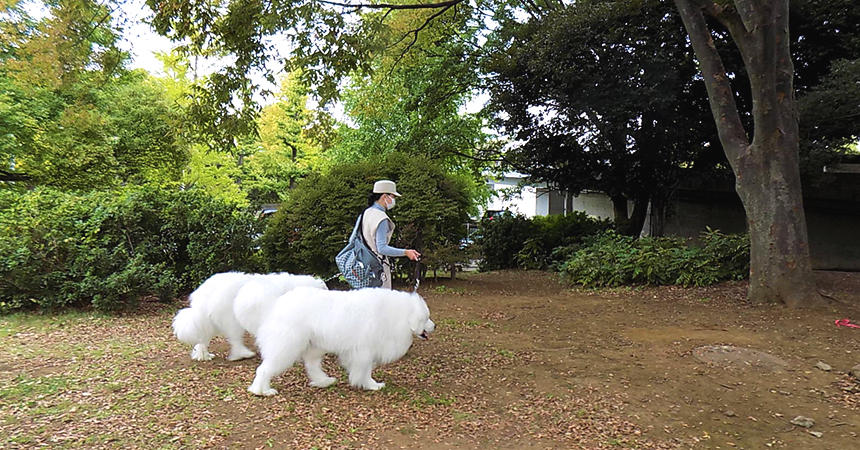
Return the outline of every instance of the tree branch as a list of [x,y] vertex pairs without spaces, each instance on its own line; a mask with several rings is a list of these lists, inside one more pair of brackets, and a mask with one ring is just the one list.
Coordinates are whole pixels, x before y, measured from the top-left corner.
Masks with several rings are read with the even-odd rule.
[[410,34],[414,34],[412,41],[408,44],[394,63],[389,71],[389,76],[391,76],[394,70],[399,63],[402,59],[409,51],[417,41],[418,37],[418,33],[428,26],[432,20],[444,13],[454,5],[450,5],[444,7],[440,10],[436,12],[426,19],[424,23],[418,28],[414,30],[409,31],[406,35]]
[[[735,100],[731,84],[704,17],[703,10],[706,6],[695,0],[674,0],[688,33],[697,58],[701,66],[701,70],[708,94],[711,110],[717,125],[719,137],[731,164],[735,166],[737,160],[746,150],[749,145],[749,139],[742,123]],[[708,7],[713,7],[714,3],[707,0]]]
[[707,14],[721,23],[728,31],[745,60],[749,55],[750,51],[748,45],[749,37],[761,33],[760,28],[746,17],[752,7],[748,5],[744,6],[742,11],[729,5],[720,5],[712,1],[706,1],[702,7]]
[[360,8],[377,9],[387,9],[391,10],[400,9],[406,10],[413,9],[427,9],[448,8],[463,2],[464,0],[450,0],[438,3],[418,4],[388,4],[384,3],[376,4],[367,3],[361,4],[344,3],[326,0],[316,0],[320,3],[340,7],[362,9]]

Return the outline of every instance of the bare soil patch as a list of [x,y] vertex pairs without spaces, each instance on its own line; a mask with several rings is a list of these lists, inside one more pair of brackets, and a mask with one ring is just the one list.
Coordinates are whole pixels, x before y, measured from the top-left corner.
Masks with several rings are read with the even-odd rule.
[[[860,311],[853,297],[860,289],[860,274],[820,273],[820,289],[840,301],[820,310],[799,310],[746,304],[744,282],[694,289],[671,287],[600,290],[570,289],[558,283],[551,273],[513,271],[467,275],[465,279],[429,281],[420,286],[438,328],[429,342],[416,342],[403,360],[376,370],[374,377],[388,385],[380,393],[351,390],[335,361],[327,360],[327,370],[341,382],[325,390],[311,388],[298,365],[272,382],[281,394],[272,398],[256,398],[245,391],[260,360],[224,361],[228,345],[219,339],[212,347],[219,358],[205,363],[191,362],[187,349],[170,335],[170,320],[180,305],[147,304],[145,314],[120,317],[77,316],[61,320],[0,319],[4,345],[0,355],[0,447],[67,446],[114,447],[345,448],[757,448],[856,449],[860,427],[860,383],[846,373],[860,361],[860,329],[836,327],[834,321],[845,317],[860,323]],[[708,348],[731,348],[732,364],[700,360],[695,352]],[[809,430],[789,423],[799,414],[816,422]],[[786,362],[778,368],[751,363],[769,358]],[[829,372],[815,367],[820,360],[833,367]]]

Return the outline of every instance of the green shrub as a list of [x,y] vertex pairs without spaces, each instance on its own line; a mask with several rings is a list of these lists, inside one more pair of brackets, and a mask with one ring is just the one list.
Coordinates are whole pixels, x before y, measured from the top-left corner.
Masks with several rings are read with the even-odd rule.
[[686,260],[681,268],[677,284],[703,286],[726,280],[738,280],[745,279],[749,276],[750,260],[750,242],[747,234],[734,234],[728,235],[709,228],[702,235],[702,245],[698,258],[690,258]]
[[628,236],[619,235],[613,231],[608,231],[586,239],[582,249],[575,251],[568,261],[561,265],[560,271],[564,279],[572,283],[580,284],[584,286],[617,286],[628,282],[632,279],[633,265],[630,257],[634,251],[633,239]]
[[481,260],[478,268],[483,271],[517,267],[517,254],[522,250],[526,240],[533,236],[536,227],[531,220],[519,214],[515,215],[508,210],[499,215],[490,217],[484,217],[479,224],[479,236],[477,240],[481,253]]
[[609,231],[597,235],[587,240],[581,248],[573,252],[569,259],[559,267],[562,278],[571,283],[591,287],[600,287],[639,284],[661,285],[670,284],[704,286],[727,280],[743,279],[749,275],[749,244],[746,235],[726,235],[709,229],[702,235],[702,247],[690,246],[684,239],[663,237],[659,238],[644,237],[637,240]]
[[48,309],[92,304],[98,310],[116,310],[134,306],[142,296],[155,295],[162,299],[172,298],[179,292],[187,292],[214,272],[229,270],[254,270],[254,237],[257,233],[257,224],[252,215],[196,190],[183,191],[152,186],[142,186],[107,192],[75,194],[49,189],[40,189],[0,201],[0,252],[7,255],[0,266],[0,312],[32,308]]
[[[345,245],[358,216],[367,206],[367,197],[374,182],[380,179],[391,179],[397,183],[398,191],[403,195],[389,214],[396,225],[391,245],[395,247],[417,249],[423,253],[428,262],[450,260],[451,246],[465,236],[465,226],[473,201],[474,183],[468,178],[444,173],[442,169],[429,160],[396,153],[374,160],[338,165],[326,173],[315,173],[300,181],[280,210],[273,216],[261,241],[264,259],[269,270],[276,271],[282,270],[326,276],[338,272],[333,258]],[[394,275],[411,275],[414,265],[403,258],[393,258],[392,263]]]
[[609,228],[611,223],[589,217],[583,212],[575,212],[565,215],[539,216],[530,219],[507,212],[493,218],[485,218],[481,221],[479,230],[482,261],[480,265],[480,270],[488,270],[509,268],[542,269],[552,266],[554,262],[553,251],[560,247],[578,247],[583,238]]

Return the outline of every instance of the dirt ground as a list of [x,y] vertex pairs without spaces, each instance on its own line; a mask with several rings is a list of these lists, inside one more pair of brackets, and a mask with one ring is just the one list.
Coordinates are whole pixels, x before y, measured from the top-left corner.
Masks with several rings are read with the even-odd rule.
[[[302,369],[297,366],[272,381],[281,394],[271,398],[256,398],[245,392],[260,359],[226,362],[227,343],[219,339],[211,347],[219,357],[209,362],[192,362],[185,347],[170,336],[170,319],[180,305],[148,304],[145,313],[115,318],[74,317],[57,323],[3,322],[4,350],[0,350],[0,414],[0,447],[64,446],[68,447],[303,448],[737,448],[841,449],[860,448],[860,383],[846,372],[860,362],[860,329],[835,326],[834,320],[848,318],[860,323],[860,274],[826,272],[817,274],[821,292],[835,301],[829,307],[816,310],[791,310],[778,306],[756,306],[745,303],[745,283],[730,283],[708,288],[628,288],[609,290],[569,289],[549,273],[513,271],[464,275],[462,279],[423,282],[420,288],[438,328],[429,341],[416,342],[402,360],[376,370],[373,377],[388,384],[381,392],[365,392],[349,388],[335,360],[326,360],[327,369],[340,383],[322,390],[309,387]],[[37,395],[14,384],[46,385],[61,379],[61,388]],[[790,423],[798,415],[815,420],[809,429]],[[832,367],[827,371],[815,366],[821,361]],[[747,358],[754,349],[767,355]]]
[[[512,399],[533,398],[558,403],[560,423],[545,424],[546,440],[532,441],[533,436],[510,435],[503,440],[512,447],[564,447],[566,432],[589,438],[573,443],[587,447],[607,444],[636,447],[751,448],[845,449],[860,448],[860,384],[846,373],[860,362],[860,329],[836,327],[834,320],[844,318],[860,319],[860,274],[825,272],[817,274],[821,292],[835,300],[828,308],[812,311],[791,310],[778,306],[752,306],[745,301],[746,283],[727,283],[715,287],[687,289],[668,287],[592,291],[563,289],[551,275],[537,272],[507,272],[476,276],[464,281],[446,282],[443,291],[461,288],[463,295],[427,294],[433,313],[459,321],[480,320],[485,324],[457,337],[511,350],[520,363],[490,371],[486,380],[497,386],[468,387],[486,392],[499,408]],[[602,441],[584,433],[580,417],[593,411],[564,417],[569,403],[597,405],[599,413],[608,412],[614,422],[626,424]],[[782,359],[784,366],[743,359],[712,363],[695,358],[696,348],[725,345],[758,350]],[[815,423],[809,430],[790,423],[797,415],[812,418]],[[815,367],[820,360],[832,367],[828,372]]]

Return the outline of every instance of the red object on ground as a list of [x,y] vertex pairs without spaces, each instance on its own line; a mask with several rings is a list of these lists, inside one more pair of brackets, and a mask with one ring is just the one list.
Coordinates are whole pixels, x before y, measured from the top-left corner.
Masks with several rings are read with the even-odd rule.
[[851,323],[849,319],[839,319],[835,320],[835,325],[838,327],[842,326],[847,327],[856,328],[860,328],[860,325],[854,324]]

